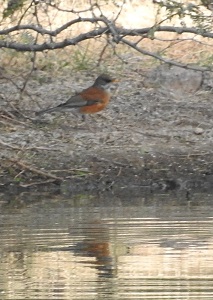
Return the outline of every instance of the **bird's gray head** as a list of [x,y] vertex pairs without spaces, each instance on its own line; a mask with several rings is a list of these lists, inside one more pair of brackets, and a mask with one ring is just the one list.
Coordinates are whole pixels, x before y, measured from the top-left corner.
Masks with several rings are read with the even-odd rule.
[[106,74],[102,74],[95,80],[94,85],[94,86],[98,86],[104,88],[105,88],[111,84],[111,83],[116,82],[116,79]]

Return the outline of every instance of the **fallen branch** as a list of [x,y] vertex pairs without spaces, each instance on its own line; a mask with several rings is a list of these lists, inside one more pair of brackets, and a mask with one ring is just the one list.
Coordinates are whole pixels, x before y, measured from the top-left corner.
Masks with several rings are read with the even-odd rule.
[[0,139],[0,145],[10,148],[16,150],[24,150],[22,148],[15,146],[12,145],[4,142]]
[[26,121],[25,123],[11,117],[6,115],[2,115],[0,116],[3,120],[4,119],[8,121],[13,122],[26,127],[29,127],[29,124],[26,124]]
[[53,179],[48,179],[50,180],[46,180],[41,182],[39,181],[40,182],[25,183],[20,183],[20,186],[24,188],[26,188],[37,185],[42,185],[52,183],[56,181]]
[[17,165],[23,169],[28,170],[32,172],[41,176],[46,177],[57,180],[62,181],[63,179],[63,178],[56,176],[50,173],[39,170],[31,166],[30,166],[23,162],[15,159],[9,158],[8,159],[9,161]]
[[[10,144],[5,142],[0,139],[0,145],[10,148],[14,150],[18,150],[20,151],[27,150],[25,151],[30,150],[35,150],[50,151],[62,151],[58,148],[51,148],[35,146],[27,147],[23,148],[23,147],[14,146]],[[1,120],[0,122],[1,124]],[[59,169],[58,171],[60,171]]]

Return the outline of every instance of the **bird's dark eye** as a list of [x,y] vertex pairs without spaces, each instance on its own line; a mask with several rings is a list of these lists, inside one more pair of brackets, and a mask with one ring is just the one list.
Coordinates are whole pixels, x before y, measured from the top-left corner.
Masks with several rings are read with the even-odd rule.
[[108,84],[109,83],[113,80],[110,78],[105,78],[105,80]]

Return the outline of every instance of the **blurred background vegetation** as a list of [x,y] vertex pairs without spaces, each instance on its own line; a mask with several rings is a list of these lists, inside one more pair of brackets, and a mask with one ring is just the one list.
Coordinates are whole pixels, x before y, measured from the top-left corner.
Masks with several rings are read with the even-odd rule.
[[[213,18],[212,9],[212,0],[198,1],[148,0],[69,0],[4,0],[0,10],[0,78],[12,82],[21,94],[26,89],[29,79],[33,77],[41,83],[48,79],[49,74],[54,77],[69,74],[72,70],[76,73],[87,71],[97,73],[101,71],[112,70],[121,74],[128,64],[130,68],[138,69],[140,63],[142,68],[147,68],[160,62],[179,65],[190,68],[196,65],[202,67],[201,70],[211,70],[213,61],[212,48],[212,22]],[[140,62],[135,58],[140,56]]]

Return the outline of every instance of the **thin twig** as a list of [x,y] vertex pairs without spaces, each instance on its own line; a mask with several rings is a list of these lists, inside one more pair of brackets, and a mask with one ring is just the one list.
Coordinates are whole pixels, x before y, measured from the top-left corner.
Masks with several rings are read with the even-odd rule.
[[52,183],[56,181],[53,179],[48,179],[50,180],[40,181],[42,182],[38,181],[40,182],[25,183],[20,183],[20,186],[25,188],[37,185],[42,185]]
[[5,115],[1,115],[2,118],[16,123],[20,125],[22,125],[26,127],[29,127],[29,124],[26,124],[26,121],[25,123],[17,120],[17,119],[12,118]]
[[56,180],[62,181],[63,179],[63,178],[56,176],[50,173],[39,170],[31,166],[30,166],[23,162],[16,159],[8,158],[7,158],[9,161],[17,165],[22,168],[30,171],[36,174],[40,175],[44,177],[48,177]]
[[16,150],[22,150],[22,148],[15,146],[12,145],[4,142],[0,139],[0,144],[3,146]]
[[121,42],[127,45],[144,55],[150,56],[155,58],[159,60],[164,62],[165,63],[176,66],[186,69],[187,69],[198,71],[202,71],[200,72],[207,71],[212,71],[209,67],[205,68],[206,67],[194,66],[182,63],[165,58],[153,52],[152,52],[142,49],[139,47],[134,43],[126,39],[123,38],[122,37]]

